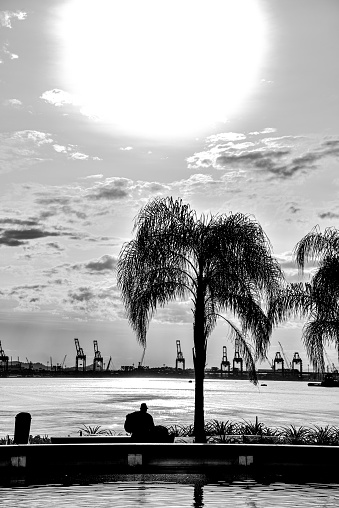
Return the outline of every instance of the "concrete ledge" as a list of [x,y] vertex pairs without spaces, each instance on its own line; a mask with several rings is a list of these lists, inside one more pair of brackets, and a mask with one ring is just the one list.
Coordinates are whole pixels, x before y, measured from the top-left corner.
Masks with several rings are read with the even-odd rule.
[[180,473],[191,474],[203,473],[220,478],[226,475],[244,473],[251,476],[260,475],[294,475],[302,475],[304,479],[320,481],[325,478],[339,483],[339,471],[335,466],[339,461],[339,447],[321,446],[253,444],[170,444],[116,443],[94,443],[76,444],[10,445],[0,446],[0,483],[4,485],[23,484],[41,484],[53,481],[64,482],[66,478],[76,475],[151,474],[176,474]]

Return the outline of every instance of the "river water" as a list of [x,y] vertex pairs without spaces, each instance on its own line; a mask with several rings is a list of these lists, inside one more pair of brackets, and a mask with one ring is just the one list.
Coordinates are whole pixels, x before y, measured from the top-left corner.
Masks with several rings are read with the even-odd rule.
[[[143,378],[0,378],[0,438],[13,434],[15,417],[18,412],[27,411],[32,415],[31,435],[63,436],[76,435],[82,426],[97,426],[119,433],[124,433],[123,426],[126,414],[139,408],[141,402],[146,402],[157,425],[168,425],[174,424],[187,425],[193,423],[194,401],[194,383],[186,379]],[[145,477],[118,479],[93,485],[47,486],[24,488],[0,488],[0,501],[7,507],[62,507],[109,506],[182,507],[211,508],[224,506],[257,508],[272,507],[339,507],[339,484],[309,484],[305,485],[277,483],[261,484],[251,479],[234,481],[221,480],[211,485],[204,477],[186,476],[167,478]],[[205,420],[254,421],[256,417],[267,426],[278,427],[290,425],[339,425],[339,390],[334,388],[310,387],[305,382],[281,381],[266,381],[267,386],[254,386],[247,381],[221,380],[210,379],[205,381]]]

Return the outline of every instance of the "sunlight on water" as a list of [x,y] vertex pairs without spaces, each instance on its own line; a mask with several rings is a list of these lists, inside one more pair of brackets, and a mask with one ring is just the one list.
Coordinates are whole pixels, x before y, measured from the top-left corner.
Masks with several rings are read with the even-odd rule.
[[[32,418],[31,434],[66,435],[75,435],[81,425],[99,425],[103,428],[124,434],[123,424],[126,414],[139,408],[141,402],[146,401],[157,425],[188,425],[193,423],[194,403],[194,384],[185,379],[141,378],[61,379],[31,378],[2,378],[0,397],[0,437],[13,433],[15,415],[21,411],[31,412]],[[249,381],[219,380],[205,380],[205,420],[247,420],[254,421],[256,416],[267,426],[300,425],[338,425],[339,402],[338,391],[334,388],[310,387],[304,382],[275,381],[267,382],[267,386],[253,386]]]

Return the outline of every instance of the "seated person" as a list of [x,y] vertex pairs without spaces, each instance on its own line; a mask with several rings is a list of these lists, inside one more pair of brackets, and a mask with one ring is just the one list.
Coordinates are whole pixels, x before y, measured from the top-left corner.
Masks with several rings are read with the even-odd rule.
[[126,432],[131,433],[131,440],[135,442],[143,443],[152,442],[156,443],[173,442],[174,440],[174,435],[169,435],[167,428],[160,425],[155,426],[154,423],[153,418],[147,411],[147,404],[142,403],[139,411],[134,412],[127,415],[124,426]]
[[127,415],[124,427],[126,431],[132,434],[131,439],[137,442],[148,442],[152,441],[152,433],[154,429],[154,424],[153,417],[147,412],[148,408],[146,403],[142,403],[139,411],[136,411]]

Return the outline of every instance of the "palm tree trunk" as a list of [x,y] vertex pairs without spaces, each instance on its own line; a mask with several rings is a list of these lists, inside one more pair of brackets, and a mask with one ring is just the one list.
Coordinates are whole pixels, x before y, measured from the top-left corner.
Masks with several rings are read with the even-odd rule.
[[201,443],[206,442],[204,419],[204,378],[205,358],[206,354],[203,352],[199,352],[195,349],[194,365],[195,371],[195,407],[194,424],[194,428],[195,442],[199,442]]
[[195,384],[195,404],[194,427],[195,442],[206,442],[204,419],[204,379],[206,359],[205,321],[204,295],[202,290],[198,286],[195,310],[194,323],[194,354]]

